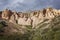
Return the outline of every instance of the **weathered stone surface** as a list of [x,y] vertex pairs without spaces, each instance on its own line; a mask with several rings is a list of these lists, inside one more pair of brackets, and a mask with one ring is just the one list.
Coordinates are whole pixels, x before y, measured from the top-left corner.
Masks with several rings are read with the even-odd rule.
[[12,16],[10,18],[9,22],[15,23],[19,23],[17,22],[18,18],[17,12],[13,12]]
[[12,14],[11,10],[5,9],[2,13],[2,18],[5,19],[9,19]]
[[29,18],[23,17],[22,19],[21,16],[18,20],[18,24],[23,25],[31,25],[31,19]]
[[2,18],[5,19],[9,19],[9,22],[16,23],[22,25],[32,25],[32,29],[33,28],[36,26],[38,26],[36,25],[40,23],[45,19],[53,19],[55,17],[60,15],[60,10],[55,9],[51,8],[47,8],[47,9],[40,10],[38,11],[34,11],[25,13],[23,12],[17,12],[19,13],[15,12],[17,11],[13,12],[12,11],[7,9],[2,12]]

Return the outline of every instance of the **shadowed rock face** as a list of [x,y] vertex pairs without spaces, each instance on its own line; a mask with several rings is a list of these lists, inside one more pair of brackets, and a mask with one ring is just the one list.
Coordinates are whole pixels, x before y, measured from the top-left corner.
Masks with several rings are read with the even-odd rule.
[[0,18],[2,18],[2,11],[0,11]]
[[19,13],[15,12],[11,12],[13,11],[7,9],[2,12],[2,17],[3,19],[7,19],[8,20],[9,18],[9,22],[15,23],[16,25],[16,23],[22,25],[32,25],[33,27],[34,29],[34,27],[45,19],[53,19],[55,17],[60,15],[60,10],[49,8],[41,10],[37,11],[34,11],[29,13],[17,12]]

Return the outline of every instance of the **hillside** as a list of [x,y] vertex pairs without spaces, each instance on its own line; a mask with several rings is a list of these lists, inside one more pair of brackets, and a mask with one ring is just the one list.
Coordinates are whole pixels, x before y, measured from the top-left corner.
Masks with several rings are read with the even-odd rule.
[[[12,12],[11,10],[10,12],[7,13],[6,11],[6,14],[8,14],[9,13],[9,15],[8,16],[7,15],[5,17],[3,17],[0,19],[0,40],[60,40],[59,36],[60,37],[60,11],[56,9],[50,9],[50,8],[48,8],[49,9],[49,11],[46,11],[47,9],[44,9],[39,12],[39,11],[36,12],[35,10],[33,13],[22,13],[22,14],[19,14],[17,13],[17,15],[21,15],[21,17],[18,17],[18,18],[20,21],[17,22],[16,23],[17,19],[15,21],[16,15],[13,13],[12,14],[10,12]],[[27,20],[25,19],[25,17],[23,17],[24,15],[27,16],[26,18],[27,18]],[[13,20],[12,22],[10,20]],[[18,25],[18,22],[20,22]],[[11,17],[12,19],[9,18]],[[30,15],[33,14],[33,15]],[[28,14],[26,15],[26,14]],[[40,15],[38,16],[38,15]],[[22,18],[24,18],[22,19]],[[24,20],[26,20],[24,21]],[[30,20],[32,20],[30,21]],[[20,24],[20,23],[22,23]],[[42,11],[42,12],[41,11]],[[3,12],[2,12],[3,13]],[[16,12],[15,12],[16,13]],[[5,14],[5,13],[4,14]],[[10,14],[11,14],[11,15]],[[13,15],[13,16],[12,16]],[[14,15],[15,15],[15,16]],[[22,16],[23,15],[23,16]],[[28,16],[27,16],[28,15]],[[11,16],[12,16],[12,17]],[[29,18],[30,18],[30,19]],[[28,19],[29,19],[29,20]],[[22,20],[23,20],[23,21]],[[28,20],[28,21],[27,20]],[[30,23],[31,22],[31,23]],[[31,24],[31,25],[30,25]]]

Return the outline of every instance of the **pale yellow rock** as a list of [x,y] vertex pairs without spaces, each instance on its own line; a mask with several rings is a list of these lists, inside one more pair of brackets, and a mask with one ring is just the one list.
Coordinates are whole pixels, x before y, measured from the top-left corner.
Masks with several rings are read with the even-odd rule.
[[18,24],[23,25],[31,25],[31,19],[29,18],[19,18],[18,20]]
[[33,20],[32,24],[32,28],[35,28],[37,25],[38,24],[41,22],[41,19],[35,16],[31,17],[32,21]]
[[16,15],[12,15],[10,18],[9,22],[14,23],[16,23],[15,16]]
[[32,25],[32,29],[33,28],[43,21],[45,19],[49,19],[50,20],[54,18],[55,16],[59,16],[60,14],[60,10],[55,9],[51,8],[46,8],[48,9],[45,9],[37,11],[27,12],[28,13],[21,12],[17,13],[15,10],[15,12],[9,11],[11,10],[5,9],[2,13],[2,17],[3,19],[7,19],[8,20],[9,18],[9,22],[16,23],[22,25]]

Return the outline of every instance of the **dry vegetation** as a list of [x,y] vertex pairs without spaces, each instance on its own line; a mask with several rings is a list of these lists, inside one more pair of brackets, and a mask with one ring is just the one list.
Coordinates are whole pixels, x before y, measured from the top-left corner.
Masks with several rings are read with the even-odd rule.
[[[23,25],[13,24],[12,23],[11,24],[7,22],[6,24],[4,21],[0,22],[0,40],[60,40],[60,16],[58,16],[56,17],[50,21],[51,20],[45,19],[44,21],[40,23],[33,29],[33,28],[31,28],[32,26],[27,26],[27,25],[22,26]],[[5,30],[7,29],[8,31]],[[49,21],[48,23],[47,21]],[[16,30],[14,31],[14,30]],[[14,26],[13,26],[14,25]],[[6,27],[5,27],[6,26]],[[6,31],[6,32],[5,32]],[[7,34],[8,33],[8,34]],[[6,34],[7,34],[7,35]]]

